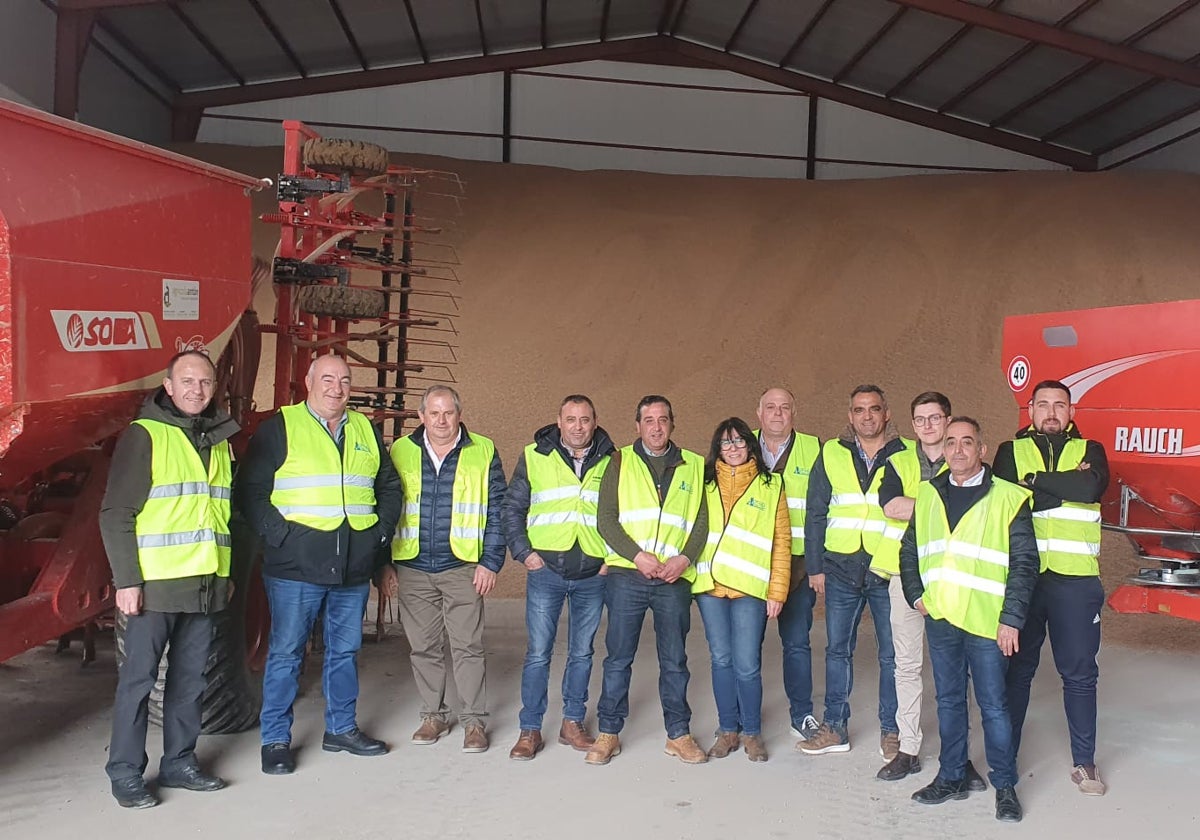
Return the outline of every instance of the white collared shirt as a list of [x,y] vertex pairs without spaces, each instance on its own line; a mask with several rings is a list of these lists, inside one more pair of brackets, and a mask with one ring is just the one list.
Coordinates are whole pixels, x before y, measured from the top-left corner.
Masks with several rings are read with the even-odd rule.
[[[434,451],[430,443],[427,434],[423,440],[426,451],[433,465],[435,472],[439,474],[442,465],[444,461],[444,457],[439,457]],[[462,438],[462,429],[460,425],[457,435],[449,450],[447,450],[447,455],[455,449]]]
[[956,486],[965,487],[978,486],[982,485],[986,472],[985,468],[981,465],[979,472],[970,478],[960,484],[951,476],[950,478],[952,485]]

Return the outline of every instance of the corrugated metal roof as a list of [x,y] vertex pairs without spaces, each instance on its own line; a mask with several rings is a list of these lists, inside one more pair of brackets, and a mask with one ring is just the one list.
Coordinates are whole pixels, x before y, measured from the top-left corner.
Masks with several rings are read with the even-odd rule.
[[[321,91],[355,86],[355,71],[370,71],[363,84],[389,84],[407,77],[378,74],[379,68],[412,66],[423,79],[447,74],[434,65],[459,59],[485,59],[470,66],[472,73],[536,65],[541,48],[561,48],[643,37],[651,60],[713,65],[922,124],[1014,147],[1045,137],[1044,156],[1095,155],[1117,141],[1157,127],[1170,114],[1183,114],[1200,102],[1200,0],[668,0],[182,0],[122,7],[122,0],[99,0],[102,29],[126,48],[151,78],[181,93],[180,107],[218,103],[227,88],[231,102],[252,99],[256,84],[296,79],[295,86],[271,86],[270,95],[304,95],[307,81]],[[580,58],[605,57],[604,49],[578,53]],[[613,52],[638,58],[619,45]],[[203,101],[191,93],[208,90]]]

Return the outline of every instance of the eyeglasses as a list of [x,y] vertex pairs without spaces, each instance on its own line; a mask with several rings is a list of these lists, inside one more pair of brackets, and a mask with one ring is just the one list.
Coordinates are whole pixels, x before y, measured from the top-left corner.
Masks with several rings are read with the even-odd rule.
[[943,421],[947,416],[943,414],[937,414],[926,417],[913,417],[913,425],[917,427],[922,427],[935,425]]
[[740,448],[746,446],[746,441],[738,436],[737,438],[721,439],[720,444],[721,449]]

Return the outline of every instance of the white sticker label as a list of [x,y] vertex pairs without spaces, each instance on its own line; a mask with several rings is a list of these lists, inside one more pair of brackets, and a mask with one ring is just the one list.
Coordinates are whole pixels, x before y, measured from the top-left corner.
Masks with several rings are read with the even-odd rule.
[[170,279],[164,278],[162,282],[162,299],[163,303],[162,316],[164,321],[199,320],[200,288],[200,281]]
[[1029,381],[1030,375],[1030,364],[1028,359],[1023,356],[1016,356],[1010,363],[1008,370],[1008,381],[1011,389],[1015,392],[1019,392],[1026,386]]
[[51,310],[51,314],[63,348],[69,352],[85,352],[148,349],[150,345],[139,313],[124,311],[85,311]]

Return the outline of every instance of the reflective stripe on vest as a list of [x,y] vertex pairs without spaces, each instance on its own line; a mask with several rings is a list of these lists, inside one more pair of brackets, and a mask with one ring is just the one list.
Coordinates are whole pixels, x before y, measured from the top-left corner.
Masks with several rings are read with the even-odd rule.
[[[620,450],[618,497],[618,519],[624,531],[643,550],[655,555],[661,564],[682,553],[703,501],[703,459],[697,454],[687,450],[679,449],[683,462],[674,469],[671,484],[661,505],[652,474],[631,444]],[[635,568],[634,563],[611,551],[604,561],[610,565]],[[695,580],[696,570],[693,562],[680,576],[690,582]]]
[[381,461],[381,455],[374,430],[365,416],[353,410],[348,410],[341,453],[330,434],[312,414],[305,403],[280,408],[287,440],[287,457],[275,474],[271,502],[285,519],[321,531],[334,531],[347,519],[352,530],[365,530],[378,523],[374,485]]
[[153,420],[141,419],[134,422],[146,430],[151,440],[151,486],[145,503],[135,519],[139,566],[144,580],[165,580],[211,574],[229,577],[231,546],[229,529],[232,468],[228,441],[211,446],[207,471],[194,446],[179,427]]
[[583,552],[591,557],[602,558],[609,554],[609,549],[597,530],[596,517],[601,479],[611,459],[606,454],[588,469],[581,480],[557,450],[545,455],[537,451],[537,444],[529,444],[525,450],[525,460],[531,493],[526,519],[527,536],[534,550],[567,551],[578,541]]
[[1033,496],[1028,490],[993,476],[989,492],[967,511],[951,532],[943,501],[935,486],[927,482],[920,483],[913,514],[916,532],[920,574],[925,588],[922,601],[931,618],[942,619],[973,635],[995,639],[1005,595],[1009,561],[1009,529],[1020,509]]
[[[1050,570],[1060,574],[1074,576],[1099,576],[1098,556],[1101,542],[1101,524],[1100,504],[1064,502],[1059,507],[1033,512],[1034,529],[1040,556],[1040,571]],[[1018,438],[1012,442],[1017,476],[1022,477],[1031,473],[1049,471],[1036,442],[1030,438]],[[1065,472],[1076,470],[1085,457],[1087,441],[1078,437],[1068,440],[1052,471]]]
[[[878,491],[882,478],[882,465],[876,470],[866,493],[861,490],[853,453],[836,438],[825,442],[822,450],[825,469],[832,488],[826,529],[825,549],[842,554],[854,554],[861,548],[870,553],[874,552],[887,525],[878,498]],[[915,442],[901,438],[906,449],[912,449]]]
[[[821,450],[820,441],[814,436],[793,431],[793,439],[786,464],[781,474],[784,480],[783,489],[786,496],[791,526],[792,545],[791,552],[795,557],[805,554],[804,537],[804,528],[806,516],[806,498],[811,470]],[[754,434],[761,440],[761,430],[755,430]]]
[[712,590],[715,582],[764,601],[767,597],[771,571],[771,564],[776,515],[783,487],[776,474],[768,485],[760,474],[753,480],[733,506],[727,524],[719,489],[715,482],[706,483],[705,490],[708,518],[708,535],[706,544],[696,565],[696,577],[692,587],[693,594],[698,594]]
[[[488,488],[491,463],[495,453],[494,441],[482,435],[472,433],[460,448],[453,483],[449,543],[452,554],[460,561],[476,563],[482,558],[484,533],[488,514]],[[391,458],[401,477],[405,500],[403,511],[391,549],[392,560],[399,562],[416,559],[420,548],[420,528],[423,468],[422,464],[423,446],[415,442],[411,434],[394,441],[391,450]]]
[[[902,538],[908,526],[908,521],[888,518],[885,515],[885,525],[878,544],[872,556],[870,571],[886,579],[899,574],[899,557]],[[892,465],[901,481],[905,498],[915,499],[918,489],[921,484],[921,463],[915,447],[892,454],[888,461]],[[943,463],[937,474],[947,471],[947,465]]]

